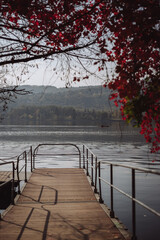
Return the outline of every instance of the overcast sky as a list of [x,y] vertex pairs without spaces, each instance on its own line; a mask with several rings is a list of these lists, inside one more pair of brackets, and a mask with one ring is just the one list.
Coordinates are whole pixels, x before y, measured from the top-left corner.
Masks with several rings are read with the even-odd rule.
[[[103,85],[107,78],[105,73],[98,72],[98,74],[99,78],[94,75],[92,76],[88,79],[82,80],[79,82],[74,82],[72,81],[74,76],[74,71],[70,70],[69,71],[69,75],[64,65],[64,71],[61,71],[61,68],[58,68],[58,66],[54,64],[50,61],[49,63],[43,60],[42,60],[38,62],[31,62],[27,64],[25,69],[24,65],[19,65],[15,66],[15,65],[10,66],[7,71],[9,73],[4,75],[6,76],[8,85],[12,85],[10,84],[17,85],[49,85],[57,87],[57,88],[62,87],[71,86],[73,87],[97,85]],[[82,70],[82,76],[85,76],[86,72],[84,73],[82,69],[81,68],[80,73]],[[93,71],[93,67],[91,66],[91,67]],[[71,84],[66,84],[69,82]]]
[[[24,81],[20,84],[33,85],[49,85],[57,87],[66,87],[66,83],[68,82],[65,77],[61,77],[59,73],[59,76],[58,74],[47,71],[46,70],[42,68],[43,69],[39,69],[35,70],[31,75],[31,73],[29,74],[30,76],[24,78]],[[97,79],[91,77],[90,79],[81,80],[80,82],[73,82],[70,84],[74,87],[92,85],[101,85],[103,81],[97,78]]]

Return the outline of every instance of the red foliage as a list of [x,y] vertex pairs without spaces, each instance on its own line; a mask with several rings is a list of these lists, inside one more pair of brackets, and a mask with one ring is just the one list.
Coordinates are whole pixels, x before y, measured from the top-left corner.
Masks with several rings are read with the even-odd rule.
[[[121,0],[117,1],[95,0],[60,0],[62,1],[49,0],[43,1],[25,0],[25,5],[23,0],[1,0],[0,4],[1,14],[1,30],[3,34],[0,36],[6,43],[2,48],[4,51],[0,61],[0,65],[27,61],[44,57],[46,58],[55,54],[73,52],[76,50],[95,45],[94,50],[97,49],[98,52],[93,62],[99,71],[103,71],[105,62],[109,61],[116,63],[116,75],[110,82],[106,82],[103,86],[108,86],[113,92],[110,99],[114,99],[116,106],[120,105],[123,119],[128,120],[135,120],[141,128],[141,134],[144,134],[146,141],[152,143],[152,152],[160,150],[160,86],[159,82],[160,70],[159,52],[160,40],[160,35],[159,16],[160,8],[159,1],[155,0],[140,0],[130,1]],[[13,43],[11,52],[8,54],[8,47]],[[7,29],[10,34],[14,32],[11,40],[9,39]],[[72,81],[80,81],[80,77],[75,77]]]
[[114,36],[112,39],[114,46],[112,50],[112,55],[117,64],[116,69],[117,76],[108,85],[109,88],[118,93],[118,97],[122,100],[118,100],[115,102],[117,106],[117,101],[121,104],[121,110],[123,119],[128,120],[136,120],[137,124],[141,127],[141,134],[143,134],[147,142],[152,143],[151,151],[154,152],[160,150],[160,85],[159,81],[160,73],[160,55],[159,48],[160,44],[159,23],[159,13],[160,7],[158,1],[126,1],[119,1],[119,7],[115,0],[115,7],[117,10],[115,17],[112,18],[112,31],[114,32]]

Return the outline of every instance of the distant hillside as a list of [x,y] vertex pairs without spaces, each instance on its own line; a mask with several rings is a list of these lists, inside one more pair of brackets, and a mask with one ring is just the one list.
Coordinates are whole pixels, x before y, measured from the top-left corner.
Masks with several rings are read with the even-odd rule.
[[17,125],[90,125],[94,126],[95,125],[97,126],[106,125],[110,124],[111,120],[111,114],[107,114],[109,113],[105,111],[85,110],[78,110],[72,107],[60,107],[55,106],[51,105],[53,106],[30,106],[26,107],[14,108],[9,111],[8,110],[4,119],[0,121],[0,124]]
[[110,90],[101,86],[76,87],[70,88],[58,88],[51,86],[38,86],[24,85],[19,88],[23,88],[32,92],[31,94],[24,96],[18,96],[18,97],[13,104],[12,102],[9,106],[10,110],[12,108],[18,108],[24,106],[49,106],[72,107],[78,109],[102,110],[109,111],[112,104],[112,109],[114,104],[110,102],[108,98],[109,98]]

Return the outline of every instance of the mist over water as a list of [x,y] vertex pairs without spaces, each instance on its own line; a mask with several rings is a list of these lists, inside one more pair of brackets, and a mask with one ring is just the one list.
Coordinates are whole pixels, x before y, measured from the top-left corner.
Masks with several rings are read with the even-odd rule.
[[[14,158],[25,150],[29,150],[30,146],[34,148],[41,143],[70,143],[77,144],[82,151],[82,144],[87,145],[98,158],[98,160],[101,160],[124,164],[132,166],[158,170],[160,171],[160,154],[150,154],[150,149],[145,143],[143,137],[136,130],[128,129],[108,128],[110,127],[103,128],[96,126],[45,126],[17,126],[15,125],[5,126],[0,125],[0,159],[8,159],[12,157]],[[150,174],[136,173],[136,196],[138,200],[143,201],[151,207],[160,212],[160,185],[159,176],[154,176]],[[150,239],[154,240],[158,239],[157,236],[160,236],[160,229],[158,225],[158,217],[152,216],[154,215],[138,206],[136,206],[137,210],[137,231],[139,239],[150,240]],[[114,191],[114,206],[116,215],[131,231],[131,201]],[[49,156],[41,159],[37,159],[36,167],[48,167],[52,168],[59,167],[79,167],[78,160],[76,156],[70,159],[66,158],[61,159],[60,156],[55,156],[54,159]],[[130,169],[122,169],[118,167],[114,169],[114,183],[124,191],[131,194],[131,174]],[[103,198],[106,204],[110,207],[110,192],[108,187],[104,184],[102,185],[103,193]],[[56,153],[70,153],[71,148],[62,146],[56,146]],[[102,174],[106,179],[109,170],[108,165],[103,164]]]

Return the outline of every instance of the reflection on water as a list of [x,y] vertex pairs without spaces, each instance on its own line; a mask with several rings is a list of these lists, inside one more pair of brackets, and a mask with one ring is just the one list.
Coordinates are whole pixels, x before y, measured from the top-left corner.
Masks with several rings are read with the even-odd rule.
[[[86,144],[92,151],[92,152],[98,156],[98,160],[105,160],[134,166],[160,170],[159,154],[150,154],[149,148],[145,143],[142,136],[135,131],[120,128],[122,131],[115,129],[95,127],[69,126],[0,126],[0,159],[13,157],[18,155],[31,146],[35,147],[40,143],[63,143],[70,142],[78,145],[82,150],[82,144]],[[138,174],[137,172],[136,181],[137,197],[157,210],[160,210],[159,201],[160,203],[160,185],[159,176],[154,177],[149,174]],[[160,233],[160,230],[158,226],[156,217],[151,216],[151,214],[137,206],[137,217],[138,221],[137,226],[138,235],[140,239],[149,240],[155,240]],[[124,199],[119,193],[114,192],[115,201],[114,202],[115,210],[116,214],[129,229],[131,229],[131,214],[130,207],[132,202],[128,199]],[[68,161],[68,158],[63,157],[63,161],[58,155],[53,158],[48,156],[46,157],[37,159],[36,163],[38,167],[78,167],[78,161],[76,155]],[[121,170],[117,168],[114,173],[115,178],[114,179],[115,183],[128,193],[131,193],[131,182],[129,170]],[[110,206],[109,189],[105,186],[103,186],[103,197],[107,205]],[[71,148],[65,148],[61,146],[57,146],[56,153],[66,151],[66,153],[70,153]],[[103,170],[104,176],[107,176],[107,166],[105,166]]]
[[[132,129],[127,130],[125,129],[106,128],[82,126],[16,126],[11,126],[0,126],[0,157],[7,157],[17,155],[31,145],[34,147],[40,143],[53,142],[53,143],[60,142],[71,142],[79,145],[84,144],[90,147],[93,151],[101,160],[116,161],[126,163],[135,164],[139,166],[144,166],[148,168],[159,168],[159,162],[157,161],[152,162],[152,160],[159,160],[159,154],[150,154],[149,147],[145,143],[143,137],[136,131]],[[122,129],[124,131],[119,131]]]

